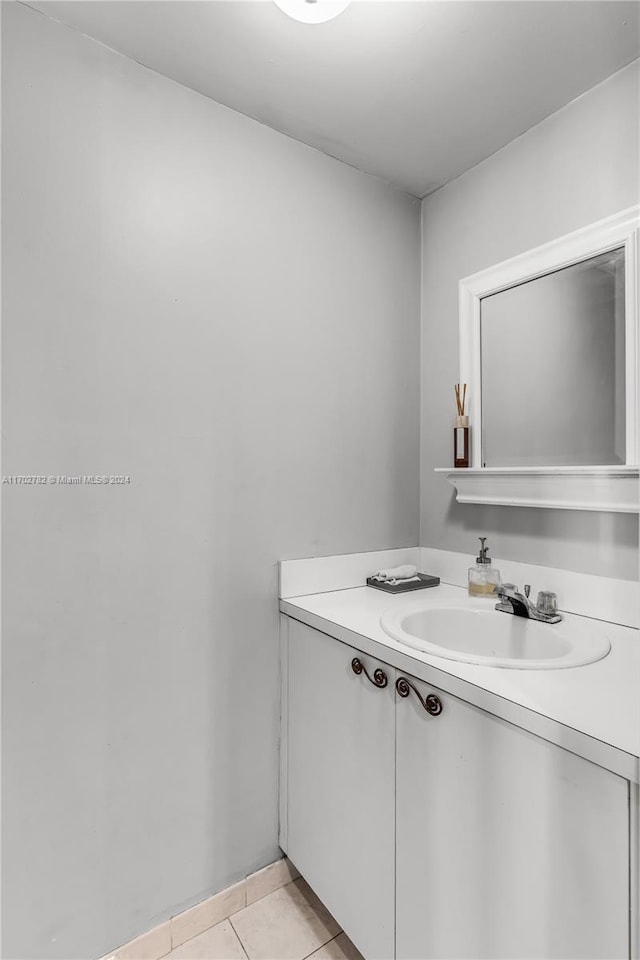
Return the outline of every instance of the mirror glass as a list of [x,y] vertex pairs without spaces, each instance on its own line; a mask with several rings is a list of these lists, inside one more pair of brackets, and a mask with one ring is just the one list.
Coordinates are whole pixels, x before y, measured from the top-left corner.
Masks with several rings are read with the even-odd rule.
[[482,429],[482,466],[542,466],[613,465],[626,463],[625,430],[625,313],[624,248],[619,248],[486,296],[480,302]]

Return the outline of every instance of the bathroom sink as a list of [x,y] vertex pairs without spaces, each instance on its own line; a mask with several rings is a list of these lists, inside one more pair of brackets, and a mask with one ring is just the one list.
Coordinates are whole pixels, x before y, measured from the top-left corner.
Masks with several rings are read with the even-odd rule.
[[557,624],[543,623],[496,611],[494,602],[485,599],[462,598],[446,600],[428,599],[385,611],[379,624],[387,634],[400,643],[431,655],[478,665],[517,669],[555,669],[579,666],[602,659],[610,651],[610,643],[604,632],[604,625],[588,621],[564,620]]

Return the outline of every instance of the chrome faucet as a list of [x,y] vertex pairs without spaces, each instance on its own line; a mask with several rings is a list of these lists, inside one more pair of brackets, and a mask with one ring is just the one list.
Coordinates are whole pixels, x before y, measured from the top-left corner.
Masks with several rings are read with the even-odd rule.
[[556,595],[547,591],[541,591],[535,604],[529,599],[530,585],[524,585],[524,596],[513,583],[503,583],[497,587],[497,594],[500,599],[494,608],[498,611],[508,613],[516,616],[548,623],[559,623],[562,618],[557,612],[557,606]]

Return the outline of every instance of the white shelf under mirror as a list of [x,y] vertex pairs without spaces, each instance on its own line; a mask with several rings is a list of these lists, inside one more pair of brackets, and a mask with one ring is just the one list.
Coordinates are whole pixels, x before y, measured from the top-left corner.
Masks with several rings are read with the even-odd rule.
[[467,503],[629,513],[640,513],[640,496],[639,467],[631,465],[608,466],[548,467],[436,468],[434,472],[445,474],[449,483],[455,488],[457,501]]

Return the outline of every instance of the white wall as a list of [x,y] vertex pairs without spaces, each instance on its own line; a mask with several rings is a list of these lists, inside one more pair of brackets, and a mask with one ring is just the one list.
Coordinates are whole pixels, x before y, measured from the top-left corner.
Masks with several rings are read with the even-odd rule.
[[4,474],[131,475],[128,486],[4,486],[3,762],[3,957],[81,958],[99,954],[276,858],[278,675],[276,560],[417,544],[418,526],[419,204],[400,192],[169,81],[21,5],[3,4],[3,168]]
[[[476,536],[487,535],[494,556],[628,579],[638,577],[638,516],[458,504],[452,487],[432,469],[452,464],[452,426],[455,411],[453,385],[458,379],[458,281],[462,278],[639,202],[638,128],[640,115],[638,61],[579,98],[423,202],[422,305],[422,387],[421,544],[475,555]],[[508,362],[520,363],[514,352]]]

